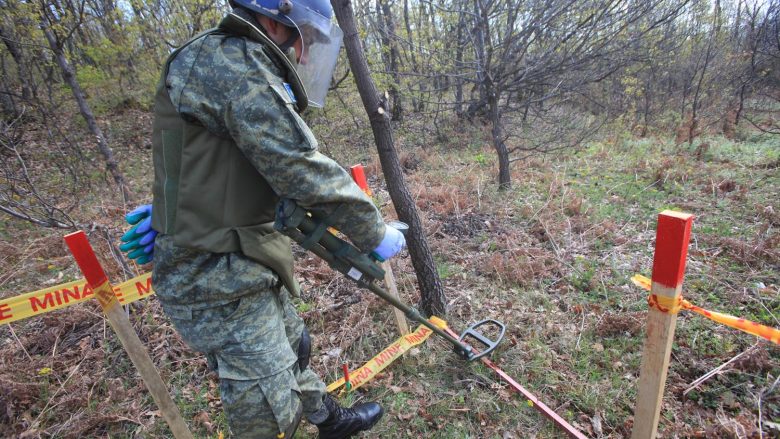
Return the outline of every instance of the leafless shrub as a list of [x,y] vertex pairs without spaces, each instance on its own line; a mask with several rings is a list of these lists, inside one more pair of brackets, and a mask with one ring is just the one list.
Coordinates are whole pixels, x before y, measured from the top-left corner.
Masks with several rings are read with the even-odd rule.
[[593,136],[603,125],[606,120],[602,117],[598,117],[576,110],[565,101],[548,107],[529,105],[529,109],[509,125],[505,141],[508,146],[508,151],[511,156],[510,162],[525,160],[541,153],[549,153],[568,148],[577,148]]
[[77,191],[79,180],[73,155],[59,148],[55,139],[52,145],[31,145],[25,139],[21,115],[10,122],[4,120],[0,121],[0,185],[0,211],[18,219],[24,220],[40,226],[62,228],[75,228],[75,223],[69,214],[76,206],[78,197],[74,196]]

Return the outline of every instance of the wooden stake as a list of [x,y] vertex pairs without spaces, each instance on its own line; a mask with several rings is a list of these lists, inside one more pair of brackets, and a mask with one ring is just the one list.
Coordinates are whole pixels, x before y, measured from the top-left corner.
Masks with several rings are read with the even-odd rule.
[[[395,279],[390,262],[386,261],[381,263],[382,268],[385,270],[385,283],[388,289],[389,294],[394,297],[399,298],[399,295]],[[403,312],[397,308],[393,307],[395,318],[400,335],[407,335],[410,331],[406,318]]]
[[[659,421],[665,383],[668,370],[677,317],[676,313],[663,312],[656,307],[650,307],[647,320],[646,333],[634,419],[632,439],[654,439]],[[693,215],[666,210],[659,215],[656,238],[656,245],[653,265],[651,293],[666,303],[680,296],[684,274]]]
[[[368,186],[363,167],[360,163],[351,167],[350,169],[353,179],[364,192],[370,197],[372,192]],[[381,263],[382,268],[385,270],[385,283],[388,289],[389,294],[395,298],[399,298],[397,286],[389,260]],[[402,336],[407,334],[411,331],[403,311],[393,307],[394,314],[399,332]]]
[[68,235],[64,239],[86,279],[126,352],[135,366],[176,439],[189,439],[193,438],[177,407],[168,393],[167,389],[147,352],[118,301],[112,287],[83,231],[79,231]]

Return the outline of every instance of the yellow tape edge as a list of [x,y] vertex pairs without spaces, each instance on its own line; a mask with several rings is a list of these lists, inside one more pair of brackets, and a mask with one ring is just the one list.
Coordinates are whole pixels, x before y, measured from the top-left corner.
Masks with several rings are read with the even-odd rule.
[[[757,323],[749,320],[718,312],[708,310],[697,306],[686,300],[681,297],[678,299],[662,298],[662,296],[652,296],[657,300],[660,305],[672,310],[681,309],[692,311],[711,320],[724,325],[767,340],[776,344],[780,345],[780,330],[775,328]],[[652,289],[652,280],[642,275],[636,274],[630,280],[637,286],[648,291]],[[665,303],[662,299],[668,299]],[[668,303],[678,301],[678,303]]]
[[[389,345],[361,367],[350,372],[350,382],[351,386],[350,391],[353,391],[373,379],[376,375],[387,367],[412,347],[419,345],[429,338],[433,331],[424,325],[419,325],[416,330],[399,338]],[[345,385],[345,381],[343,377],[326,386],[328,393],[333,392]],[[432,316],[428,321],[441,329],[446,328],[447,324],[445,320]]]
[[[0,324],[10,323],[65,308],[94,298],[96,292],[83,278],[75,281],[62,284],[0,300]],[[128,304],[154,294],[151,284],[151,272],[140,275],[114,287],[114,293],[119,303]]]

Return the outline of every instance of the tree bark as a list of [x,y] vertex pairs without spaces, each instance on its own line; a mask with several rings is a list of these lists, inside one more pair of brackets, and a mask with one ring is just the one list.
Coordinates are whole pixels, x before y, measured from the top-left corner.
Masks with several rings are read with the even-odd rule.
[[479,93],[479,102],[486,102],[487,98],[487,91],[484,86],[486,79],[486,71],[488,70],[486,48],[485,34],[487,33],[488,19],[487,12],[482,6],[482,2],[478,0],[473,3],[473,11],[476,21],[474,24],[474,45],[476,66],[476,80],[479,85],[478,89]]
[[381,107],[381,101],[369,71],[367,61],[360,41],[350,0],[331,0],[338,22],[344,33],[344,41],[351,70],[354,75],[358,90],[369,118],[389,192],[400,220],[406,222],[410,227],[407,239],[409,251],[421,291],[420,309],[426,315],[444,315],[446,310],[446,301],[443,289],[412,197],[406,185],[398,157],[394,147],[393,133],[387,109]]
[[509,153],[503,138],[504,136],[499,105],[499,95],[488,79],[489,86],[488,92],[489,118],[492,127],[491,132],[492,140],[499,162],[499,172],[498,181],[500,190],[506,190],[511,188],[511,178]]
[[392,121],[401,121],[403,118],[403,109],[400,91],[399,58],[400,58],[396,40],[395,39],[395,21],[390,3],[386,0],[377,0],[376,4],[377,14],[379,15],[381,40],[384,47],[382,49],[383,60],[392,77],[392,84],[390,88],[390,93],[392,113]]
[[82,90],[76,78],[74,70],[66,58],[62,47],[50,27],[50,23],[43,9],[41,12],[41,28],[48,43],[55,56],[57,63],[60,68],[63,79],[69,86],[76,101],[80,112],[86,123],[90,131],[94,136],[98,146],[98,150],[103,157],[107,168],[121,192],[126,203],[132,199],[124,179],[123,175],[119,169],[115,158],[112,151],[105,138],[98,124]]
[[[411,68],[415,71],[420,71],[415,54],[417,48],[415,47],[414,36],[411,25],[409,6],[409,0],[404,0],[404,22],[408,41],[409,51],[411,62]],[[420,111],[420,107],[419,98],[414,93],[413,87],[410,84],[409,88],[412,93],[412,106],[414,111]]]
[[720,26],[719,14],[720,10],[720,1],[716,0],[715,11],[713,18],[713,22],[716,32],[710,34],[707,47],[705,54],[704,63],[696,86],[692,104],[692,111],[691,122],[688,131],[688,140],[689,146],[692,146],[694,138],[698,135],[698,112],[700,104],[700,98],[702,90],[702,85],[710,63],[712,56],[714,41],[719,32]]
[[17,42],[4,27],[0,26],[0,37],[17,65],[17,70],[20,83],[22,90],[22,97],[28,104],[33,101],[34,93],[32,88],[29,83],[31,76],[28,69],[28,65],[21,49],[18,45]]
[[[457,48],[456,46],[455,67],[459,70],[463,68],[463,61],[464,49],[466,42],[465,34],[466,20],[466,11],[460,11],[458,20],[456,36]],[[459,118],[463,117],[463,81],[461,77],[458,77],[454,80],[456,81],[455,102],[455,110],[456,114]],[[466,8],[465,2],[462,7]]]

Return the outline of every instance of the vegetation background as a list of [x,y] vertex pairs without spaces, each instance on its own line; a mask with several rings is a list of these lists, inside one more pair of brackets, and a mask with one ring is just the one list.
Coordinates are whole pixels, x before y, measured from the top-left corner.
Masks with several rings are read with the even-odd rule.
[[[683,294],[695,304],[780,328],[780,3],[776,0],[648,0],[354,0],[353,5],[365,54],[394,130],[396,150],[436,264],[448,320],[457,328],[489,316],[508,324],[507,340],[493,356],[504,369],[591,437],[630,436],[647,296],[628,282],[633,273],[650,274],[656,213],[668,208],[696,214]],[[167,54],[190,37],[216,24],[229,9],[227,3],[201,0],[0,0],[0,233],[0,298],[8,297],[81,277],[61,238],[75,229],[85,229],[115,283],[151,268],[133,266],[116,249],[126,211],[151,198],[151,106],[154,87]],[[86,304],[0,327],[0,437],[165,437],[168,430],[96,305]],[[680,314],[660,426],[661,437],[780,437],[780,350],[776,346],[692,315]],[[432,339],[344,402],[375,398],[387,412],[370,437],[510,438],[559,437],[560,433],[481,365],[461,365],[444,343]],[[295,256],[305,293],[297,305],[315,336],[314,368],[329,380],[337,377],[342,362],[356,368],[396,337],[392,314],[381,301],[357,288],[303,251]],[[213,437],[226,430],[215,379],[202,358],[183,344],[153,298],[128,306],[129,315],[196,436]],[[394,217],[366,115],[345,58],[339,63],[326,108],[305,113],[325,152],[345,166],[365,162],[376,197],[388,219]],[[422,298],[408,256],[393,262],[404,301],[417,302]],[[693,381],[727,362],[717,374],[695,387]],[[309,426],[298,437],[315,437]]]

